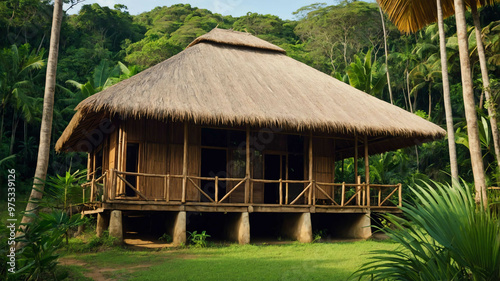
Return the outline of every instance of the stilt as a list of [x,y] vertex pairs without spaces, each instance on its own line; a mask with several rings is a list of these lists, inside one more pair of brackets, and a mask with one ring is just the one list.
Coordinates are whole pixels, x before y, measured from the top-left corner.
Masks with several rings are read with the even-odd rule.
[[117,210],[113,210],[111,213],[109,223],[109,236],[117,238],[119,243],[123,243],[123,232],[122,215],[122,211]]
[[240,244],[246,244],[250,243],[250,233],[249,212],[243,212],[241,213],[233,213],[233,218],[230,219],[228,227],[228,236],[231,241],[236,241]]
[[104,231],[108,229],[109,225],[109,214],[107,214],[103,212],[104,213],[98,213],[97,216],[96,237],[101,237]]
[[177,215],[175,219],[175,221],[173,229],[173,245],[175,246],[179,246],[186,243],[186,212],[184,211],[180,211]]
[[283,233],[291,238],[303,243],[308,243],[312,242],[312,234],[311,213],[294,213],[292,214],[286,214],[282,228]]

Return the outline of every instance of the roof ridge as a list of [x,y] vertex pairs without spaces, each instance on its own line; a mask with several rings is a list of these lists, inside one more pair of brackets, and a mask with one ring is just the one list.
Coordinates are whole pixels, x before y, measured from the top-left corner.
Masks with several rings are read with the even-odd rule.
[[286,54],[286,51],[282,48],[257,37],[248,32],[244,32],[236,31],[232,29],[223,29],[216,27],[209,32],[197,38],[190,43],[186,48],[186,49],[191,47],[199,43],[204,42],[213,42],[222,44],[247,47],[268,50],[274,51]]

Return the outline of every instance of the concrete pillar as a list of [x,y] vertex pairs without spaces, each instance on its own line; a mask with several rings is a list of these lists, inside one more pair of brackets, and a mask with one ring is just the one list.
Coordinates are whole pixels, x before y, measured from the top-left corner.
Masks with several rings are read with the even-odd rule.
[[109,215],[103,212],[97,214],[96,237],[101,237],[104,231],[108,229],[109,225]]
[[230,219],[227,227],[229,239],[236,241],[240,244],[250,244],[250,233],[249,212],[243,212],[241,213],[235,213],[231,215],[234,216]]
[[307,243],[312,242],[312,234],[311,213],[295,213],[293,214],[285,214],[285,216],[282,229],[283,233],[291,238],[303,243]]
[[351,222],[347,225],[346,224],[345,236],[349,238],[363,239],[367,239],[371,237],[372,236],[370,215],[369,213],[365,214],[357,214],[353,215],[353,218]]
[[182,243],[186,244],[186,213],[185,211],[181,211],[176,215],[173,230],[173,245],[178,246],[182,244]]
[[119,243],[123,243],[123,232],[122,215],[122,211],[117,210],[113,210],[110,215],[109,226],[109,235],[118,239]]

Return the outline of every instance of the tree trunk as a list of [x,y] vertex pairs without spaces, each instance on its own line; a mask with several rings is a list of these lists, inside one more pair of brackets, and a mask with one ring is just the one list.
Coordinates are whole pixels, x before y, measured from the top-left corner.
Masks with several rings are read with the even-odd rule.
[[379,4],[379,10],[381,18],[383,31],[384,35],[384,42],[385,58],[385,62],[387,70],[386,74],[387,76],[387,82],[390,99],[391,104],[394,104],[393,97],[392,89],[391,86],[389,70],[388,59],[388,55],[387,36],[386,31],[384,18],[382,10]]
[[413,113],[413,107],[411,99],[411,94],[410,96],[411,91],[410,90],[409,73],[408,69],[405,70],[406,74],[406,82],[408,98],[409,108],[410,106],[410,112]]
[[476,194],[476,203],[480,204],[482,200],[484,206],[487,206],[486,187],[484,171],[484,165],[482,159],[477,120],[477,115],[475,107],[474,95],[468,48],[468,42],[467,29],[465,15],[465,9],[463,0],[454,0],[458,42],[461,67],[461,76],[463,91],[464,106],[467,124],[467,129],[469,141],[469,147]]
[[483,89],[486,100],[487,108],[491,126],[494,145],[495,154],[497,162],[497,168],[500,173],[500,155],[499,134],[496,116],[496,111],[495,104],[491,98],[489,77],[488,74],[487,64],[485,56],[484,46],[482,40],[481,29],[479,15],[475,1],[471,1],[471,10],[474,24],[475,28],[475,32],[477,45],[477,50],[479,59],[482,78],[483,84]]
[[50,145],[52,125],[54,101],[54,95],[56,83],[56,75],[58,54],[60,31],[63,13],[62,8],[62,0],[54,0],[54,6],[51,33],[49,54],[48,58],[45,87],[42,119],[40,133],[40,140],[35,175],[32,189],[25,213],[22,220],[22,224],[30,223],[35,219],[27,214],[37,214],[38,210],[38,200],[42,199],[43,191],[43,181],[45,180],[48,168],[50,151]]
[[9,150],[9,155],[13,155],[14,153],[14,147],[16,135],[18,125],[19,121],[19,117],[18,119],[16,115],[16,111],[14,111],[13,115],[11,131],[11,138]]
[[452,106],[451,102],[449,81],[448,72],[447,57],[444,27],[441,0],[437,0],[438,25],[439,33],[440,47],[441,69],[442,74],[443,94],[445,112],[447,132],[448,136],[448,143],[450,162],[450,166],[452,179],[458,180],[458,167],[456,151],[455,135],[452,112]]

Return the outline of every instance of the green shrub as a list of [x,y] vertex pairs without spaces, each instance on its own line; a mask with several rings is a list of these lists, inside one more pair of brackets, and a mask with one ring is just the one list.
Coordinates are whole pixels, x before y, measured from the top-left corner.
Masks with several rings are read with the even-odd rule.
[[427,184],[410,189],[419,200],[415,206],[404,206],[402,209],[407,219],[399,218],[390,214],[384,215],[385,219],[392,224],[392,228],[385,227],[381,230],[402,246],[398,249],[390,251],[373,251],[375,258],[361,267],[358,271],[354,273],[353,277],[368,277],[376,280],[497,280],[500,275],[500,223],[497,216],[487,207],[486,211],[482,206],[476,206],[474,199],[471,192],[466,184],[454,183],[452,187],[448,185],[433,183],[433,185]]
[[166,241],[164,242],[169,243],[173,242],[173,240],[172,236],[166,233],[165,233],[157,240],[162,241]]
[[200,247],[202,248],[207,246],[207,242],[206,239],[212,236],[206,234],[206,231],[202,231],[201,233],[197,233],[197,231],[192,231],[194,232],[188,232],[189,234],[188,241],[190,241],[190,243],[196,247]]

